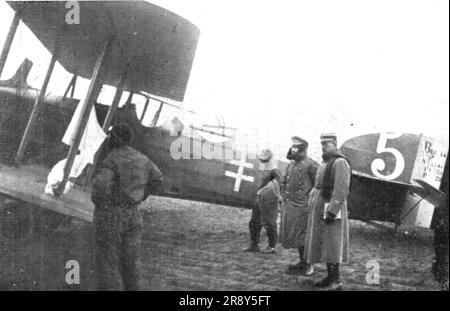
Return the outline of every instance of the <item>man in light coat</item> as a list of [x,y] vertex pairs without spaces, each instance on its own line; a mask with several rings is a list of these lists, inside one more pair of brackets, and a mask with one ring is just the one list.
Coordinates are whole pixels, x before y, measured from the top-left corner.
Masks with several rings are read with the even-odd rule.
[[337,138],[333,135],[322,135],[321,139],[323,155],[323,161],[317,172],[314,188],[309,201],[310,211],[306,236],[305,247],[305,258],[309,264],[322,263],[326,263],[328,274],[326,278],[314,284],[315,287],[322,288],[328,290],[340,290],[342,286],[339,273],[339,264],[348,261],[349,255],[349,238],[347,204],[347,196],[349,193],[351,177],[351,168],[348,161],[337,148]]

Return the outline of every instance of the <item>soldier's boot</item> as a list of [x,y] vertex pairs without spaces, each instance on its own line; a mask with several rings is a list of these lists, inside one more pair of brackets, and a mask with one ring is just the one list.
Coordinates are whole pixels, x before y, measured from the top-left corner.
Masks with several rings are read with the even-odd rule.
[[262,252],[269,254],[274,254],[276,253],[276,249],[275,248],[277,240],[276,225],[274,226],[270,225],[266,225],[266,231],[268,239],[269,242],[267,248]]
[[312,276],[310,275],[314,274],[314,266],[312,264],[308,264],[305,266],[304,275],[307,276]]
[[321,289],[328,291],[337,291],[342,289],[343,285],[340,280],[339,271],[339,264],[337,263],[333,264],[331,264],[332,266],[331,270],[331,274],[329,278],[329,284]]
[[313,287],[319,288],[323,288],[327,287],[330,283],[331,281],[331,277],[333,273],[333,264],[326,263],[327,269],[327,276],[323,279],[319,281],[317,281],[313,283]]
[[249,245],[250,246],[243,251],[250,252],[259,252],[259,250],[260,252],[259,245],[253,242]]
[[329,277],[328,276],[321,280],[317,281],[316,280],[313,284],[313,287],[318,288],[323,288],[327,287],[330,283]]
[[275,254],[276,252],[275,248],[270,246],[266,246],[268,247],[262,251],[263,253],[270,254]]
[[258,252],[260,251],[259,246],[260,235],[261,227],[258,221],[257,221],[253,218],[252,218],[249,224],[249,229],[251,242],[248,248],[247,248],[243,251],[250,252]]
[[299,247],[298,251],[299,253],[299,257],[300,259],[298,263],[294,265],[289,265],[286,272],[290,274],[299,274],[304,273],[306,268],[307,268],[307,263],[303,255],[304,251],[304,247],[302,246],[303,247]]

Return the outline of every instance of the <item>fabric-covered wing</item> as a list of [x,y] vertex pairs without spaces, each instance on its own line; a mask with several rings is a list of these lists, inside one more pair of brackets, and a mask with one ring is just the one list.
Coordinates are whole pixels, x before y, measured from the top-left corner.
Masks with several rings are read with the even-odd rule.
[[97,59],[107,38],[112,35],[115,39],[111,48],[107,68],[102,74],[102,83],[117,86],[120,76],[127,67],[129,73],[123,88],[129,91],[144,91],[159,96],[179,101],[183,100],[194,57],[199,34],[198,28],[187,20],[158,6],[142,1],[79,1],[80,15],[80,24],[67,24],[66,17],[73,7],[66,7],[67,1],[35,2],[18,2],[12,1],[8,3],[14,10],[19,11],[23,21],[39,39],[49,51],[54,52],[55,40],[60,39],[60,52],[57,59],[68,72],[90,79]]

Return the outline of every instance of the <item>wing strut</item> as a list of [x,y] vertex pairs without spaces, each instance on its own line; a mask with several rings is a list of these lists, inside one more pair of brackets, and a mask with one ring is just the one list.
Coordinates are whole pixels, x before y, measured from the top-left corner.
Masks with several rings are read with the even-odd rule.
[[163,108],[164,102],[162,102],[161,100],[160,105],[157,111],[154,116],[154,117],[150,126],[153,127],[155,127],[158,121],[160,115]]
[[134,93],[133,91],[130,91],[129,95],[124,106],[127,107],[129,107],[131,105]]
[[143,108],[143,111],[140,118],[140,122],[141,124],[143,120],[147,111],[149,104],[150,100],[151,99],[147,97]]
[[65,91],[63,96],[63,100],[65,100],[67,98],[67,94],[71,91],[71,98],[73,98],[76,85],[77,81],[78,75],[74,74],[70,82]]
[[113,100],[105,118],[102,128],[106,133],[112,122],[113,117],[118,106],[123,93],[123,88],[124,82],[126,78],[125,74],[121,76],[121,77],[114,96]]
[[38,96],[35,102],[29,119],[18,150],[15,160],[16,165],[20,164],[24,156],[27,147],[30,140],[33,128],[35,124],[41,108],[44,98],[48,84],[50,79],[59,53],[60,47],[58,38],[55,43],[54,51],[44,79],[43,84],[41,88]]
[[12,22],[0,56],[0,78],[3,71],[12,43],[18,26],[20,21],[20,18],[19,11],[16,11]]
[[[107,134],[108,130],[112,123],[112,121],[118,106],[123,93],[123,87],[126,77],[124,73],[120,78],[113,100],[105,118],[104,122],[102,126],[102,130]],[[100,152],[97,152],[94,158],[92,165],[88,167],[86,175],[85,184],[85,188],[87,188],[89,183],[92,178],[99,158]]]
[[106,57],[110,50],[113,39],[113,37],[109,37],[106,41],[101,53],[96,62],[91,81],[86,98],[83,104],[79,119],[76,126],[75,137],[69,150],[64,168],[64,174],[63,179],[55,193],[56,196],[61,196],[64,190],[70,175],[79,146],[92,108],[101,90],[102,86],[100,82],[100,73],[104,66]]

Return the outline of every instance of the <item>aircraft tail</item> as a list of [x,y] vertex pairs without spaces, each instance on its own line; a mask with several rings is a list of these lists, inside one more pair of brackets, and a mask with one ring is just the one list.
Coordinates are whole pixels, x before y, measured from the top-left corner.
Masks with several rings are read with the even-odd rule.
[[0,80],[0,87],[10,87],[20,89],[28,89],[32,88],[27,84],[27,78],[31,69],[33,66],[33,62],[26,58],[24,60],[17,70],[13,77],[7,80]]

